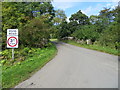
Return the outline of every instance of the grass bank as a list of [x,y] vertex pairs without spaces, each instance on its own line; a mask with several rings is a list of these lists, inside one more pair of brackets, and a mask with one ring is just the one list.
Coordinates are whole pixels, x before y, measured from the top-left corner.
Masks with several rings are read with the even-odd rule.
[[51,42],[58,42],[58,39],[50,39]]
[[36,48],[36,50],[33,55],[26,58],[23,62],[19,63],[16,64],[8,68],[5,68],[3,65],[2,76],[2,87],[5,88],[11,88],[13,87],[24,80],[28,78],[32,75],[37,71],[40,69],[55,56],[57,52],[57,50],[55,46],[56,45],[51,45],[51,46],[46,48],[40,49],[41,48]]
[[84,44],[80,44],[72,40],[64,40],[63,42],[73,45],[80,47],[81,47],[85,48],[99,51],[111,54],[115,55],[119,55],[120,57],[120,51],[119,51],[115,49],[109,48],[111,47],[105,47],[98,45],[90,45]]

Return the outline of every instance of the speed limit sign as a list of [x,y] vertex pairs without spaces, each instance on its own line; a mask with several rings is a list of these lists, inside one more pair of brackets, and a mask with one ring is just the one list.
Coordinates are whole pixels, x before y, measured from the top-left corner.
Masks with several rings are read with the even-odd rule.
[[7,43],[7,47],[12,48],[18,48],[18,36],[11,36],[13,37],[9,36],[8,35]]
[[7,48],[18,48],[18,29],[8,29],[7,32]]

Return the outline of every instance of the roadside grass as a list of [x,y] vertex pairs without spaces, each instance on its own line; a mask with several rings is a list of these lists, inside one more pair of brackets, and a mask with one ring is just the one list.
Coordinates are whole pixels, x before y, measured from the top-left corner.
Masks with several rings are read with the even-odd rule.
[[109,47],[105,47],[98,45],[90,45],[84,44],[80,44],[72,40],[64,40],[63,42],[73,45],[80,47],[81,47],[85,48],[99,51],[111,54],[120,56],[120,51],[119,51],[115,49],[113,49]]
[[58,42],[58,39],[50,39],[51,42]]
[[9,68],[6,69],[5,70],[3,65],[2,76],[2,88],[12,88],[16,85],[24,80],[28,79],[28,78],[34,74],[34,73],[40,69],[55,56],[57,52],[56,46],[54,45],[51,46],[46,48],[40,49],[39,47],[35,53],[34,53],[32,57],[30,57],[26,58],[26,60],[20,63],[14,65]]

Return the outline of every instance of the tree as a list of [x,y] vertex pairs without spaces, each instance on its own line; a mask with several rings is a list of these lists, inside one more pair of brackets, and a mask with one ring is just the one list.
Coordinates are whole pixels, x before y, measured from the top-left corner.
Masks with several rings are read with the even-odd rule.
[[69,30],[69,28],[66,21],[64,23],[63,21],[60,25],[58,33],[58,39],[62,39],[63,37],[67,37],[69,34],[68,28]]
[[98,34],[97,29],[95,25],[87,25],[83,26],[79,29],[75,31],[72,35],[74,37],[78,39],[84,39],[82,40],[91,39],[93,41],[94,41],[98,40],[99,36],[99,32]]
[[59,9],[55,11],[55,16],[52,21],[54,25],[51,27],[51,38],[58,38],[59,28],[60,28],[60,24],[66,21],[66,16],[64,11]]
[[70,22],[68,24],[69,29],[69,33],[70,35],[74,32],[79,29],[84,25],[88,25],[89,23],[89,21],[88,16],[87,16],[80,11],[82,10],[80,10],[76,13],[71,15],[70,19],[69,17]]
[[71,15],[70,19],[69,17],[70,22],[77,21],[75,22],[79,25],[85,25],[89,24],[89,20],[87,16],[80,11],[82,10],[80,10],[76,13]]
[[38,18],[36,18],[31,20],[31,22],[27,23],[22,29],[21,27],[20,34],[20,44],[24,45],[22,46],[37,47],[44,47],[47,43],[49,40],[49,26],[50,28],[49,24],[45,23],[45,19],[42,17]]
[[96,24],[96,23],[99,19],[99,17],[94,15],[91,15],[89,19],[91,24]]
[[[36,2],[3,2],[2,5],[2,27],[3,39],[2,37],[3,41],[3,48],[5,48],[6,44],[6,35],[7,29],[11,29],[9,28],[13,29],[18,28],[20,31],[21,29],[19,28],[21,28],[29,22],[34,18],[36,18],[32,15],[34,14],[33,11],[38,11],[39,13],[40,11],[39,16],[43,16],[42,15],[48,18],[46,22],[51,22],[53,17],[54,17],[54,10],[52,4],[49,2],[42,2],[44,3]],[[25,36],[24,38],[26,38]]]
[[113,48],[120,49],[120,36],[119,38],[120,34],[119,36],[120,28],[120,17],[119,19],[120,15],[120,7],[118,6],[114,9],[110,11],[114,14],[113,15],[114,19],[113,22],[110,23],[107,27],[108,28],[105,28],[99,40],[101,45],[109,46],[109,47]]
[[100,38],[99,39],[100,44],[104,46],[109,46],[109,47],[118,49],[118,46],[120,49],[119,45],[120,47],[120,43],[119,32],[120,30],[118,28],[120,24],[116,25],[118,24],[111,24],[106,30],[105,29],[103,33],[102,33]]
[[24,25],[26,22],[34,18],[33,15],[33,11],[39,11],[41,16],[42,15],[48,14],[52,16],[48,18],[50,19],[53,18],[54,14],[54,11],[51,3],[47,2],[42,3],[36,2],[3,2],[2,7],[3,11],[2,9],[2,16],[3,20],[2,18],[3,24],[2,23],[3,27],[3,30],[6,30],[8,28],[17,28]]
[[106,26],[112,22],[113,22],[114,18],[114,15],[113,17],[114,12],[109,9],[111,8],[105,8],[99,12],[99,16],[101,20],[102,24]]
[[119,23],[120,23],[120,17],[119,19],[120,15],[120,5],[116,6],[116,7],[113,11],[112,9],[113,13],[114,18],[115,16],[114,21],[115,21]]
[[66,20],[66,16],[64,11],[59,9],[55,11],[55,16],[53,20],[53,23],[56,25],[58,25]]

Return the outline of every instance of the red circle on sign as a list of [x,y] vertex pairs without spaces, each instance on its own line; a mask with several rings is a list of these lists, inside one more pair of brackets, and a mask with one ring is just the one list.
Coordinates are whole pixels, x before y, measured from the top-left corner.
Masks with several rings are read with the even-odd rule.
[[[8,45],[12,47],[15,47],[17,45],[18,41],[16,37],[12,37],[8,38]],[[16,44],[14,45],[10,45],[9,40],[12,38],[16,39]]]

